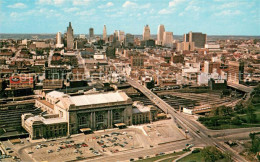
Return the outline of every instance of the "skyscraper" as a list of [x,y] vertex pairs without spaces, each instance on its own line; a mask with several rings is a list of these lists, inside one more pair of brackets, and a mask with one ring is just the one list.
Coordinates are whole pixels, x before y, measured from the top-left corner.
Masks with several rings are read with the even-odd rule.
[[144,27],[143,34],[143,40],[149,40],[150,38],[150,30],[149,25],[147,25]]
[[157,44],[160,45],[162,45],[163,37],[165,30],[164,24],[163,26],[162,24],[158,26],[157,40]]
[[164,32],[163,36],[163,40],[162,45],[168,47],[172,47],[173,45],[173,32]]
[[56,36],[56,47],[60,48],[64,46],[63,42],[62,44],[62,39],[61,32],[58,32]]
[[228,64],[228,81],[231,82],[239,84],[244,80],[244,64],[243,62],[229,61]]
[[131,46],[135,45],[134,44],[134,35],[127,33],[125,39],[125,45],[126,47]]
[[61,32],[58,32],[56,36],[56,44],[62,44],[61,41]]
[[106,25],[104,25],[103,32],[103,40],[106,41],[107,33],[106,29]]
[[89,28],[89,38],[94,38],[94,28]]
[[124,31],[119,30],[118,33],[118,40],[121,42],[125,41],[124,40],[125,34],[124,36]]
[[200,32],[190,32],[186,34],[184,34],[183,38],[183,42],[191,42],[189,43],[193,42],[195,43],[195,47],[200,48],[204,48],[204,47],[207,42],[207,34],[204,34]]
[[73,30],[71,24],[71,22],[69,22],[69,27],[67,27],[67,35],[66,33],[67,39],[67,48],[69,49],[73,49],[74,47],[74,39]]
[[115,30],[114,34],[114,38],[116,41],[123,42],[125,37],[124,32],[124,31],[119,30]]

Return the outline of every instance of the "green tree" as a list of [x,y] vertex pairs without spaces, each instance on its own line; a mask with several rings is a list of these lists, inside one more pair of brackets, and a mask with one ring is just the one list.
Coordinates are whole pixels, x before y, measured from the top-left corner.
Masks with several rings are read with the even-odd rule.
[[256,121],[257,117],[256,119],[257,115],[256,117],[254,106],[251,104],[247,107],[246,111],[248,111],[246,113],[247,115],[247,119],[248,123],[255,123],[257,120]]
[[216,161],[224,158],[224,156],[216,147],[212,146],[209,146],[205,147],[203,150],[202,148],[201,154],[205,162],[214,162]]

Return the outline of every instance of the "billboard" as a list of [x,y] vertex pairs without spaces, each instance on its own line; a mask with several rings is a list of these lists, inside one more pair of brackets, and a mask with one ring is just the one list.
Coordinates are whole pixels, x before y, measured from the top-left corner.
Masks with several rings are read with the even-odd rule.
[[34,79],[33,77],[21,76],[11,76],[10,79],[10,86],[13,87],[24,87],[22,88],[28,87],[32,88],[33,87]]

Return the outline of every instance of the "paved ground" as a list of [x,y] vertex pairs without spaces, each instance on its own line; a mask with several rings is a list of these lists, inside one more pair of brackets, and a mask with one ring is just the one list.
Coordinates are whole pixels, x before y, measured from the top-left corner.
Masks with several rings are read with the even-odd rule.
[[113,161],[117,158],[124,160],[129,157],[144,156],[143,151],[148,151],[147,154],[155,154],[164,151],[173,151],[168,148],[166,149],[162,147],[163,143],[173,143],[176,141],[181,141],[181,145],[177,145],[173,148],[179,149],[184,148],[187,141],[182,130],[178,128],[172,118],[151,123],[131,127],[124,129],[116,129],[97,131],[92,134],[86,135],[82,134],[74,135],[69,139],[64,138],[52,140],[41,140],[27,141],[26,139],[22,139],[23,143],[14,145],[9,141],[2,142],[5,148],[8,147],[15,151],[10,155],[14,156],[18,156],[24,161],[62,161],[75,160],[81,158],[86,160],[95,161],[98,159],[107,159],[108,156],[109,160]]

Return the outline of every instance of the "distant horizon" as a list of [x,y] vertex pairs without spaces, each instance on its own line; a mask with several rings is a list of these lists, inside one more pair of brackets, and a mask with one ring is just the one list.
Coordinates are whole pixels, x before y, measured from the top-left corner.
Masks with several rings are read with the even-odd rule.
[[[26,34],[30,35],[31,34],[31,35],[35,34],[42,35],[55,35],[59,32],[56,33],[0,33],[0,35],[3,34],[8,34],[12,35],[17,34]],[[210,34],[210,35],[206,33],[201,32],[204,34],[207,34],[207,36],[242,36],[246,37],[250,36],[255,37],[260,37],[260,35],[224,35]],[[174,34],[173,32],[173,36],[183,36],[183,34]],[[90,34],[78,33],[74,34],[76,33],[73,34],[75,35],[79,35],[81,34],[88,35]],[[142,36],[142,34],[135,34],[129,33],[130,34],[135,35]],[[94,35],[97,35],[101,36],[104,34],[95,34],[94,32]],[[152,36],[158,35],[156,34],[149,34]],[[63,36],[65,34],[61,32]],[[109,35],[113,35],[111,34],[106,34]],[[124,33],[127,34],[128,34],[128,33]],[[185,32],[184,34],[186,34]]]

